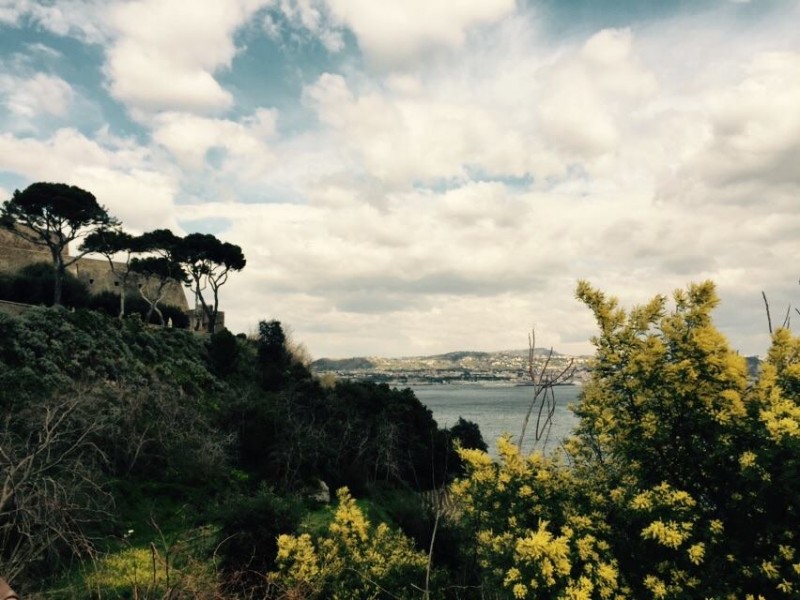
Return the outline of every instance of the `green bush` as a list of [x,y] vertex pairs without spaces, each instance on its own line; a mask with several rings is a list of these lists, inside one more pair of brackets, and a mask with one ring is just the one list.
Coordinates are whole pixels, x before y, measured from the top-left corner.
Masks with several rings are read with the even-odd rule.
[[[53,266],[49,263],[43,262],[27,265],[14,274],[0,276],[0,299],[15,302],[27,304],[51,306],[53,299],[54,279]],[[90,299],[90,294],[87,286],[67,271],[64,276],[62,292],[62,302],[64,306],[79,308],[88,306]]]
[[222,568],[229,573],[238,573],[249,571],[264,573],[274,568],[274,562],[277,551],[277,537],[282,534],[293,533],[297,530],[304,512],[303,504],[299,499],[282,497],[266,486],[261,486],[254,496],[236,495],[226,500],[218,518],[221,527],[220,534],[222,541],[219,550]]
[[239,345],[236,337],[228,329],[224,329],[209,336],[207,345],[210,363],[212,371],[219,377],[226,377],[235,371],[238,365],[239,353]]

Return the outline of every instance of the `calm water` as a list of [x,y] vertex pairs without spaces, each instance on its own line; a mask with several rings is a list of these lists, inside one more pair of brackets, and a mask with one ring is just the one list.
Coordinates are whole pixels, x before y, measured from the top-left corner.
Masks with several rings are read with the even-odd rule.
[[[533,387],[478,385],[442,384],[437,385],[411,386],[416,395],[431,411],[440,427],[453,426],[460,417],[477,423],[492,455],[496,456],[495,440],[504,433],[512,433],[514,440],[519,437],[523,421],[532,399]],[[559,441],[569,435],[577,424],[577,419],[566,406],[577,403],[580,386],[560,386],[555,388],[556,409],[546,450],[551,450],[558,446]],[[525,450],[530,450],[533,442],[536,414],[535,409],[531,416],[526,434]]]

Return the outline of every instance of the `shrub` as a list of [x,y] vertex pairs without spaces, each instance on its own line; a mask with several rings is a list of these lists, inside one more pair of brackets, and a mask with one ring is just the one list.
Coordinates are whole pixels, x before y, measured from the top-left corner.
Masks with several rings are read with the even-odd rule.
[[237,495],[225,501],[224,507],[219,516],[222,543],[219,549],[222,569],[230,573],[252,571],[264,573],[274,568],[274,562],[277,551],[277,540],[279,535],[296,531],[304,511],[302,503],[298,499],[279,496],[266,486],[262,486],[254,496]]
[[390,590],[393,597],[418,597],[420,589],[424,589],[427,558],[425,554],[414,549],[411,541],[398,531],[393,530],[383,523],[373,528],[345,487],[337,492],[339,503],[333,519],[325,535],[313,540],[309,534],[278,536],[277,570],[269,575],[271,583],[287,596],[310,599],[321,598],[382,598],[385,590]]
[[[53,301],[54,274],[52,265],[44,262],[27,265],[14,274],[0,276],[0,299],[27,304],[51,306]],[[63,280],[62,297],[62,303],[69,307],[84,307],[88,305],[90,296],[87,286],[70,273],[66,272]]]
[[600,327],[591,379],[585,384],[576,411],[581,420],[574,437],[565,443],[570,466],[555,457],[524,456],[506,439],[498,443],[502,460],[498,465],[483,451],[461,450],[469,472],[453,489],[460,502],[463,526],[471,531],[484,590],[503,598],[651,598],[655,600],[695,598],[795,598],[800,587],[800,544],[797,536],[800,501],[800,340],[783,329],[777,331],[757,382],[748,383],[746,364],[712,325],[710,313],[718,302],[712,283],[706,282],[675,293],[675,308],[669,311],[662,295],[626,313],[613,300],[582,282],[577,295],[591,308]]
[[224,329],[209,336],[207,345],[210,363],[212,371],[219,377],[226,377],[236,370],[239,357],[239,345],[236,337],[228,329]]

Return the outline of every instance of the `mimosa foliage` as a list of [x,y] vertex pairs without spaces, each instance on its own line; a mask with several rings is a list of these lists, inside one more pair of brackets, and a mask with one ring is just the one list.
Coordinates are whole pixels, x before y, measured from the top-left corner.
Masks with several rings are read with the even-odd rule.
[[453,486],[462,507],[462,525],[473,530],[484,598],[665,598],[797,598],[800,593],[800,505],[800,340],[785,330],[777,330],[757,381],[749,381],[744,359],[730,349],[723,335],[712,325],[711,310],[719,303],[712,283],[706,282],[675,293],[672,310],[663,296],[628,312],[585,282],[578,286],[578,296],[593,312],[599,326],[592,378],[585,387],[576,410],[582,421],[559,457],[522,456],[508,439],[499,440],[500,464],[475,449],[461,451],[468,466],[467,477]]
[[408,538],[384,524],[373,527],[345,488],[338,490],[338,506],[326,535],[313,541],[309,534],[278,536],[277,571],[269,576],[284,597],[311,599],[350,600],[365,598],[419,597],[423,585],[427,558],[423,553],[416,551]]

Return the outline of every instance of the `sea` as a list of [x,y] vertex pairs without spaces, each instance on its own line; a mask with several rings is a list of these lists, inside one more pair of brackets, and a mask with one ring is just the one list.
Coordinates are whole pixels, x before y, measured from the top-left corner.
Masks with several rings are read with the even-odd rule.
[[[466,384],[434,384],[410,386],[419,400],[430,409],[439,427],[452,427],[460,417],[477,423],[491,455],[497,459],[496,439],[509,433],[514,441],[519,439],[524,419],[533,399],[534,388],[530,386]],[[577,403],[581,387],[576,385],[555,386],[555,408],[549,433],[536,442],[535,435],[537,407],[532,411],[526,433],[523,451],[528,452],[537,449],[547,453],[552,452],[576,427],[578,419],[568,407]]]

